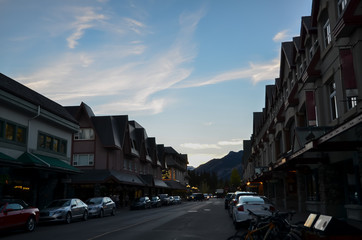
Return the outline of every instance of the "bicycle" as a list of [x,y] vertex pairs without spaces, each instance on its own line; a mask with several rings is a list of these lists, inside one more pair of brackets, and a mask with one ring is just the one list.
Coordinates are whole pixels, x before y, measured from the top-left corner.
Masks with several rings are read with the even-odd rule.
[[266,216],[258,215],[249,210],[248,209],[250,216],[251,214],[254,218],[250,223],[248,230],[245,233],[245,230],[240,230],[226,240],[237,240],[241,239],[246,240],[267,240],[271,239],[292,240],[302,240],[302,234],[298,226],[295,226],[289,223],[287,219],[290,214],[291,218],[294,212],[286,213],[276,212],[271,216]]

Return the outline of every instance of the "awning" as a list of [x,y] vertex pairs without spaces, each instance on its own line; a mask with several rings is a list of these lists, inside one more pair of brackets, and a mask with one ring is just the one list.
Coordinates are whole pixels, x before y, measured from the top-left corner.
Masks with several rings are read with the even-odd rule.
[[83,173],[75,176],[72,176],[72,183],[88,183],[92,184],[97,183],[105,183],[111,180],[121,184],[136,185],[144,186],[144,184],[140,178],[136,175],[121,172],[113,170],[99,169],[100,170],[93,169],[91,170],[84,170]]
[[78,169],[72,166],[57,158],[35,154],[25,152],[16,160],[19,162],[25,167],[32,167],[45,169],[51,171],[58,171],[72,173],[81,173],[81,170]]
[[156,179],[155,180],[154,178],[154,183],[155,187],[168,188],[170,187],[162,180]]
[[171,180],[168,180],[164,182],[169,186],[169,188],[173,189],[182,190],[186,190],[186,186],[182,185],[180,182]]
[[140,174],[140,176],[146,186],[152,187],[154,186],[154,182],[153,175],[149,174]]
[[9,156],[1,152],[0,153],[0,164],[3,165],[21,165],[21,162],[17,161],[16,159]]

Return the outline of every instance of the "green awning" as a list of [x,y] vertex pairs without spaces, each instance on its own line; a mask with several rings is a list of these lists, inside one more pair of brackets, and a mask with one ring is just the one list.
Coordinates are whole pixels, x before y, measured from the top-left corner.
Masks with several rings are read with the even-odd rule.
[[1,160],[10,161],[15,161],[15,159],[1,152],[0,153],[0,158]]
[[33,154],[50,165],[50,167],[54,168],[61,169],[78,173],[81,173],[82,171],[61,160],[59,159],[47,156],[39,155],[37,154]]
[[60,171],[64,172],[81,173],[81,171],[80,170],[76,168],[57,158],[42,155],[29,153],[25,152],[16,160],[20,162],[25,166],[27,166],[31,167],[31,166],[48,169],[48,170],[53,171]]
[[1,152],[0,153],[0,164],[3,166],[12,166],[17,167],[15,166],[21,167],[22,165],[22,163],[16,159],[5,154]]

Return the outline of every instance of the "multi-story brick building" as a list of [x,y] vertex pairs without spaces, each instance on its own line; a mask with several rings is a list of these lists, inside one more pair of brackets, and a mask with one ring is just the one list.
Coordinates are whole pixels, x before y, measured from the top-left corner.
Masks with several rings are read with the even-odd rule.
[[250,141],[245,141],[244,148],[245,152],[243,162],[244,170],[243,181],[249,188],[262,186],[263,193],[271,198],[281,207],[307,212],[321,213],[353,220],[362,221],[362,77],[362,2],[358,0],[340,0],[336,1],[314,0],[312,4],[311,16],[301,17],[300,36],[295,37],[288,42],[283,42],[281,46],[280,73],[274,84],[266,86],[265,99],[265,108],[260,112],[254,113],[253,124],[253,131]]
[[140,124],[135,121],[130,121],[127,115],[109,116],[95,116],[91,108],[84,103],[79,106],[66,107],[71,114],[77,119],[80,125],[80,131],[74,135],[72,151],[73,152],[72,165],[82,170],[83,174],[72,177],[72,185],[75,191],[83,198],[94,196],[107,195],[114,195],[119,197],[121,204],[140,196],[147,195],[151,196],[168,190],[170,188],[162,181],[161,172],[161,164],[158,158],[156,143],[155,138],[149,138],[145,130]]

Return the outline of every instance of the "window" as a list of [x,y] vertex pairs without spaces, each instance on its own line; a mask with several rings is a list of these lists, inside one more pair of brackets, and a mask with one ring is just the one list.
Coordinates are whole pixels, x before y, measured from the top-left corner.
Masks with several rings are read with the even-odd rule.
[[14,143],[26,144],[26,132],[27,131],[26,127],[21,126],[14,123],[8,122],[4,120],[0,120],[0,139],[4,139],[6,141],[10,141]]
[[357,106],[357,96],[350,96],[348,97],[347,98],[347,105],[348,109],[351,109]]
[[67,142],[66,140],[49,135],[45,133],[39,133],[38,136],[38,147],[39,149],[49,151],[58,153],[62,154],[66,154],[66,150]]
[[345,9],[347,5],[348,1],[349,0],[338,0],[338,15],[341,16]]
[[333,120],[337,118],[338,118],[337,100],[336,93],[336,87],[335,82],[332,82],[329,86],[330,99],[330,103],[331,119]]
[[74,134],[74,139],[77,140],[93,140],[94,138],[94,130],[91,128],[84,128],[80,129],[78,133]]
[[94,154],[74,154],[73,157],[73,166],[93,166],[94,164]]
[[324,42],[325,46],[323,47],[327,48],[327,47],[331,42],[331,29],[329,19],[327,19],[323,27],[323,32]]
[[15,125],[8,123],[7,122],[5,129],[5,139],[11,141],[13,141],[15,138]]

